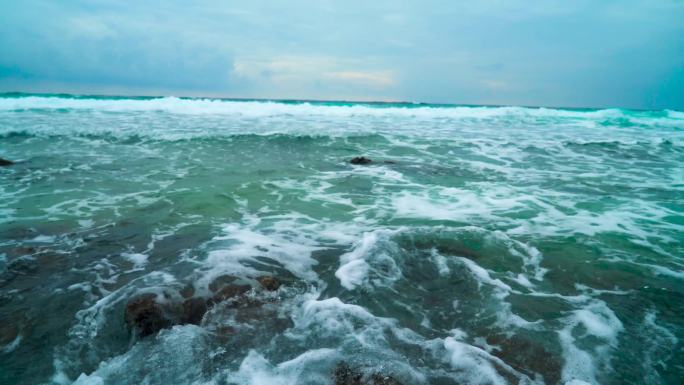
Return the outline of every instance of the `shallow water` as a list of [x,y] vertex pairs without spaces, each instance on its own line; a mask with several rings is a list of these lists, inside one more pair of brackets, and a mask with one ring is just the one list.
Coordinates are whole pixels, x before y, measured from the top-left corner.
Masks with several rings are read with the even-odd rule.
[[[233,101],[166,98],[105,98],[6,94],[0,97],[0,156],[18,162],[0,172],[0,384],[171,384],[332,384],[334,368],[342,361],[362,372],[387,374],[404,384],[626,384],[680,384],[684,372],[684,113],[675,111],[575,110],[511,107],[463,107],[435,105]],[[268,296],[263,306],[244,311],[216,305],[198,325],[178,325],[143,339],[130,334],[123,320],[126,303],[142,293],[155,293],[172,301],[187,286],[203,294],[214,279],[227,273],[251,285],[259,275],[276,275],[284,284],[275,294],[255,291],[249,295]],[[370,165],[351,165],[349,159],[363,155],[374,160]]]

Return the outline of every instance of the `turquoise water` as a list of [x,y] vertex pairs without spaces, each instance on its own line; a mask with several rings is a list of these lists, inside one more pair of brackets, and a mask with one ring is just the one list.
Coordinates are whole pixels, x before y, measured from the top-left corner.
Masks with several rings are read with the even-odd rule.
[[[0,157],[17,162],[0,170],[0,384],[333,384],[333,370],[343,361],[363,374],[382,373],[404,384],[680,384],[684,371],[684,112],[460,106],[407,104],[256,101],[7,94],[0,96]],[[218,303],[196,324],[179,324],[143,338],[130,333],[123,319],[127,302],[143,293],[156,293],[159,301],[173,303],[190,286],[197,296],[211,295],[210,283],[226,273],[251,286],[260,275],[276,276],[283,284],[277,293],[254,289],[248,294],[266,304],[245,310]],[[374,160],[365,166],[348,163],[358,155]]]

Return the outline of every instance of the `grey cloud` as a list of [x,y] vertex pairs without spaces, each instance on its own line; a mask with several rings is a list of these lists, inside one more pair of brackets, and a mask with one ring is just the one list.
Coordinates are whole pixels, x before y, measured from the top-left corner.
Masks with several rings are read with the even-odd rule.
[[649,1],[642,0],[514,1],[343,1],[201,1],[131,2],[66,0],[58,2],[31,0],[20,3],[0,3],[0,91],[48,82],[58,82],[66,91],[87,85],[97,91],[99,84],[134,90],[156,89],[174,93],[276,98],[381,99],[437,102],[579,106],[621,106],[643,108],[684,108],[684,22],[684,3],[675,0]]

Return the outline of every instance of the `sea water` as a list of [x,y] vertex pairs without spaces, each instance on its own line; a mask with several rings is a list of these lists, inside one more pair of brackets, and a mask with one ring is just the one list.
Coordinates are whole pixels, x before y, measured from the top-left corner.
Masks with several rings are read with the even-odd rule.
[[[465,106],[394,103],[362,103],[6,94],[0,96],[0,156],[16,163],[0,169],[0,384],[333,384],[335,368],[343,364],[364,375],[379,373],[403,384],[681,384],[684,371],[684,112],[672,111]],[[178,324],[141,339],[131,333],[123,319],[127,302],[144,292],[172,301],[186,286],[204,294],[212,281],[225,274],[249,283],[262,274],[277,277],[283,285],[259,306],[245,313],[215,305],[198,324]],[[357,155],[373,160],[368,164],[350,164]]]

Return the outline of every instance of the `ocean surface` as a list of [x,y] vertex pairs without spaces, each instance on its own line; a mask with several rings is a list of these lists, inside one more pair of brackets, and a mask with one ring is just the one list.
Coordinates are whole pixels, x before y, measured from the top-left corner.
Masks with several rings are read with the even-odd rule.
[[[0,94],[0,157],[16,162],[0,169],[0,384],[404,384],[682,384],[684,369],[684,112],[433,105],[421,104],[305,102]],[[188,298],[196,298],[202,309],[193,322],[176,319],[142,336],[127,314],[135,298],[148,298],[165,315]],[[225,300],[215,293],[227,282],[247,290]],[[260,286],[258,277],[275,277],[281,285],[275,292]],[[367,164],[350,164],[351,159],[362,156],[373,160]]]

